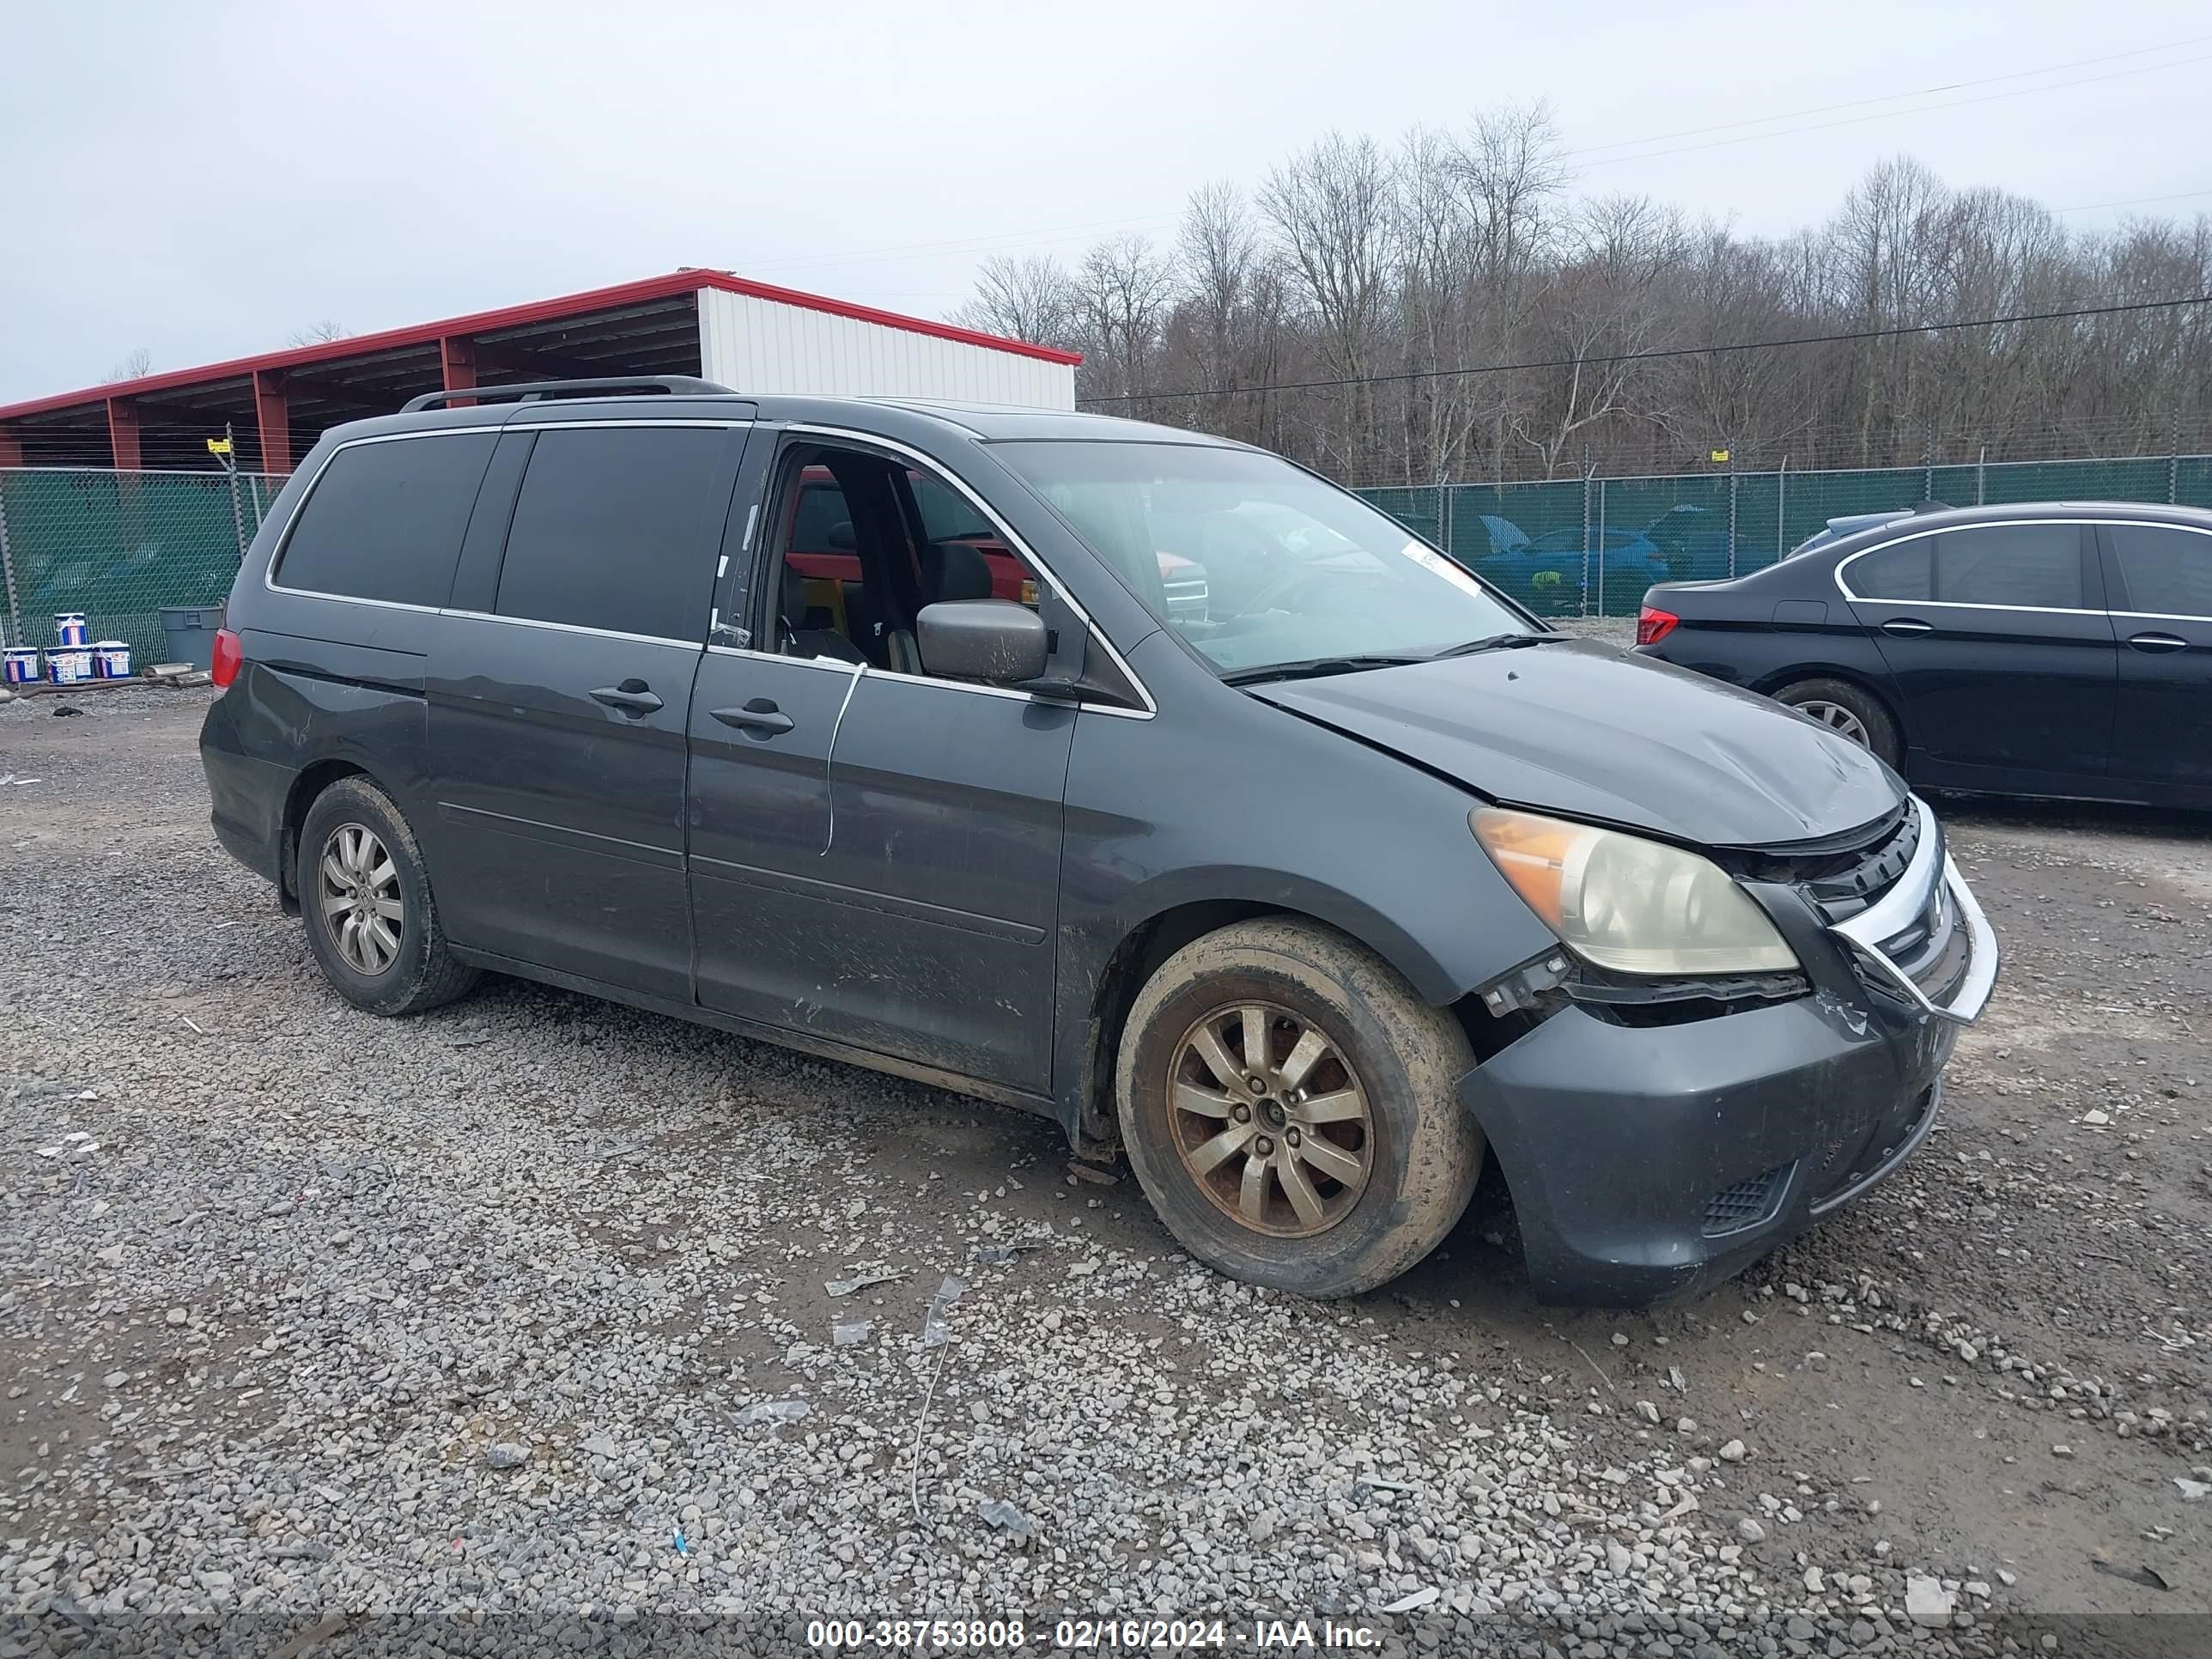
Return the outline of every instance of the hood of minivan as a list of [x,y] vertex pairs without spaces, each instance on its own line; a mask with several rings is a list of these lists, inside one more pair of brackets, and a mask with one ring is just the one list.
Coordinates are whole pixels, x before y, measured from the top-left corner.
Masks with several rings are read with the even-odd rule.
[[1250,694],[1441,772],[1492,799],[1570,817],[1646,830],[1673,839],[1710,846],[1766,846],[1838,835],[1885,815],[1904,798],[1904,786],[1885,765],[1859,746],[1765,698],[1594,640],[1576,640],[1319,678],[1249,685]]

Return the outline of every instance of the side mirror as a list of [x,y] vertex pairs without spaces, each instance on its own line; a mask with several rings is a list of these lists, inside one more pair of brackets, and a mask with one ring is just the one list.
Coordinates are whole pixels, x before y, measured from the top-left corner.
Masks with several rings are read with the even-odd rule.
[[830,550],[836,551],[853,551],[857,550],[857,538],[853,525],[849,520],[839,520],[832,524],[828,530],[826,538]]
[[939,677],[1003,684],[1020,684],[1041,678],[1047,671],[1048,653],[1048,629],[1040,616],[1012,600],[983,599],[934,603],[922,607],[917,617],[917,643],[925,671]]

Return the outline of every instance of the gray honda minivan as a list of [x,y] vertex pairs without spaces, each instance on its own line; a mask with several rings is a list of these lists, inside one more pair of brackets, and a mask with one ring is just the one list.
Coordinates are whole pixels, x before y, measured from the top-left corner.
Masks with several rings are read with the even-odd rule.
[[694,380],[479,389],[329,431],[282,492],[236,580],[202,741],[217,836],[299,913],[328,982],[362,1009],[405,1015],[464,994],[483,969],[519,975],[1048,1114],[1085,1155],[1125,1152],[1164,1224],[1194,1255],[1236,1277],[1315,1297],[1374,1287],[1430,1252],[1461,1215],[1487,1160],[1509,1188],[1530,1277],[1544,1298],[1627,1305],[1685,1292],[1733,1271],[1881,1179],[1929,1133],[1955,1033],[1984,1006],[1998,968],[1995,941],[1928,808],[1867,750],[1776,704],[1599,642],[1552,631],[1359,499],[1274,455],[1192,433],[1076,414],[883,400],[738,396]]

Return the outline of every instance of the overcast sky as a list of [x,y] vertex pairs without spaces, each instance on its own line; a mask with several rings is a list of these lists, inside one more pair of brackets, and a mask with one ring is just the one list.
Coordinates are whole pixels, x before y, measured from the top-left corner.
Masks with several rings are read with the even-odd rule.
[[933,317],[965,298],[976,262],[991,252],[1078,253],[1092,237],[1130,229],[1169,238],[1186,191],[1215,178],[1246,183],[1330,126],[1393,138],[1413,123],[1455,126],[1484,105],[1548,99],[1586,191],[1641,191],[1767,234],[1819,221],[1873,161],[1909,151],[1956,184],[1995,184],[2068,210],[2069,224],[2212,209],[2212,11],[2197,0],[1821,5],[1584,4],[1085,3],[592,4],[33,4],[0,0],[0,403],[89,385],[141,346],[161,371],[274,348],[325,318],[362,333],[698,264]]

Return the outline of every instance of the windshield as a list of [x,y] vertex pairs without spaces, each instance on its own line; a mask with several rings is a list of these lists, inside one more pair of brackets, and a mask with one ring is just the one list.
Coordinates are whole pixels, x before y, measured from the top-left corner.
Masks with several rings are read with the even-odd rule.
[[[1468,641],[1542,629],[1450,561],[1359,500],[1267,453],[1212,446],[1110,442],[1003,442],[994,452],[1063,515],[1167,628],[1172,629],[1223,673],[1327,658],[1419,658]],[[1162,575],[1164,555],[1198,566],[1205,585],[1203,604],[1170,603]]]

